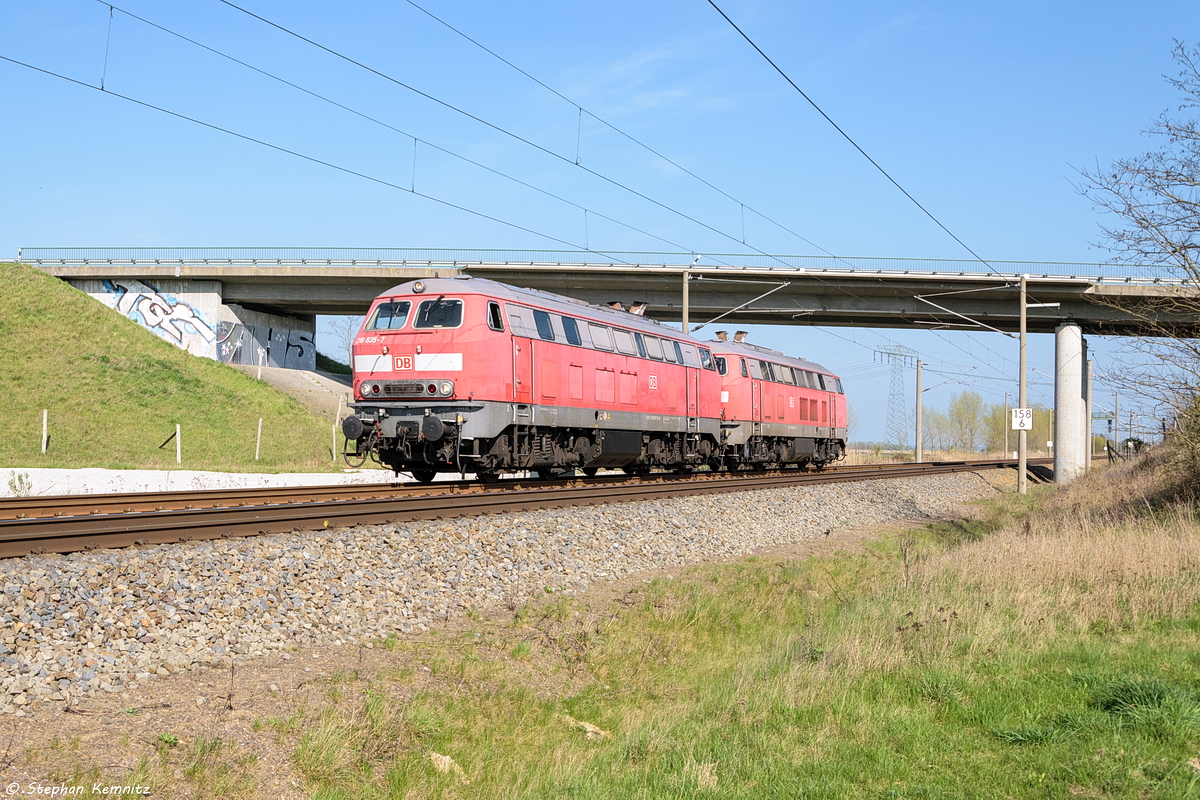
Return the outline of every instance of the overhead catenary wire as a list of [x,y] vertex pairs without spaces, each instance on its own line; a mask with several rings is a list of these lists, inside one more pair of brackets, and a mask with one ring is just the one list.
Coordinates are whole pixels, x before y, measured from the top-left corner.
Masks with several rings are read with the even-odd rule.
[[255,144],[387,187],[426,199],[444,206],[561,244],[605,256],[619,263],[628,263],[607,252],[600,250],[592,250],[573,242],[421,192],[416,191],[380,178],[278,145],[144,101],[110,90],[105,89],[71,77],[6,56],[0,55],[0,60],[56,78],[158,112]]
[[[605,175],[531,140],[455,105],[434,96],[364,63],[238,5],[230,0],[217,0],[225,5],[337,58],[366,71],[454,112],[562,162],[573,166],[605,182],[728,240],[741,243],[739,238],[680,210],[674,208],[642,192]],[[781,259],[754,246],[747,245],[757,253],[787,266]]]
[[893,185],[934,223],[992,272],[999,273],[990,263],[980,256],[926,208],[894,178],[873,158],[807,94],[718,6],[714,0],[707,1],[761,57],[790,85],[848,142]]
[[[735,241],[742,242],[738,237],[720,230],[701,221],[689,215],[679,211],[636,190],[583,165],[572,161],[566,157],[503,128],[455,106],[407,84],[374,68],[287,28],[264,17],[239,6],[229,0],[219,0],[224,4],[246,15],[310,45],[330,54],[351,64],[367,71],[430,100],[440,105],[512,138],[538,150],[559,160],[578,167],[588,173],[604,181],[620,188],[659,207],[677,215],[725,238]],[[430,195],[415,192],[415,159],[414,162],[414,177],[412,185],[407,191],[431,199],[449,206],[464,210],[490,220],[509,224],[513,227],[540,235],[553,241],[567,244],[566,240],[551,236],[514,224],[509,223],[481,212],[476,212],[461,206],[441,200]],[[590,252],[603,252],[590,250],[590,240],[587,229],[588,209],[556,196],[550,195],[565,202],[570,203],[583,211],[585,234],[584,250]],[[858,295],[842,286],[837,286],[826,280],[813,276],[815,281],[835,288],[842,293],[859,300],[863,300]],[[782,260],[752,245],[746,245],[761,255],[774,260],[785,266],[788,266]],[[634,230],[643,231],[600,214],[597,215]],[[264,74],[269,74],[236,59],[230,59]],[[335,101],[329,101],[353,113],[358,113]],[[412,135],[394,128],[384,123],[380,123],[406,136]],[[279,79],[285,83],[303,91],[308,91],[285,80]],[[523,182],[518,179],[513,179],[536,190],[537,188]],[[476,164],[482,168],[495,172],[484,165]],[[449,153],[445,149],[428,143],[432,146]],[[382,182],[397,188],[401,188],[387,182]],[[659,237],[649,234],[663,241],[668,241]],[[668,242],[674,246],[679,247],[680,245]],[[197,45],[210,50],[207,46]],[[213,52],[220,55],[224,55],[214,50]],[[413,137],[415,147],[416,137]],[[373,118],[366,117],[374,122]],[[581,114],[583,109],[579,106]],[[319,161],[319,159],[309,159]],[[475,163],[469,159],[464,159]],[[458,154],[450,153],[456,156]],[[579,245],[570,245],[576,247]],[[188,37],[180,37],[186,39]],[[619,261],[621,259],[613,259]]]
[[745,220],[744,215],[747,210],[798,239],[828,255],[838,259],[833,253],[774,219],[759,211],[708,180],[588,109],[529,72],[412,0],[405,0],[413,7],[465,40],[498,60],[578,110],[580,126],[577,130],[576,157],[575,164],[579,165],[579,136],[581,132],[582,115],[586,114],[591,118],[646,151],[740,206],[742,217],[742,243],[745,244]]
[[100,4],[125,15],[144,24],[254,72],[400,135],[412,139],[414,148],[412,187],[415,191],[416,177],[416,149],[418,142],[445,154],[570,206],[679,249],[690,250],[686,246],[595,210],[585,207],[566,198],[408,132],[391,124],[245,61],[129,11],[102,0],[95,0]]

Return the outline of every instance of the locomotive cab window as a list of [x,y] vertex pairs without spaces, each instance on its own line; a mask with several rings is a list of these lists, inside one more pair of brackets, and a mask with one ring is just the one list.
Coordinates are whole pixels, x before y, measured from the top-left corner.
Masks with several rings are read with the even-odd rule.
[[833,378],[837,393],[844,394],[844,391],[841,380],[837,378]]
[[582,341],[577,322],[574,318],[563,316],[561,319],[562,325],[566,340],[571,344],[577,346],[582,345]]
[[425,300],[418,305],[416,316],[413,327],[418,329],[439,328],[456,328],[461,326],[463,305],[462,301],[458,299],[446,299],[443,295],[435,299]]
[[367,330],[393,330],[402,328],[407,320],[411,305],[410,301],[388,301],[378,305],[372,315],[366,327]]
[[534,310],[533,315],[536,327],[540,338],[549,341],[554,341],[554,333],[550,316],[547,312],[539,310]]
[[717,370],[720,375],[725,376],[727,373],[727,362],[725,357],[716,356],[715,361]]
[[677,342],[673,342],[674,346],[675,353],[677,358],[677,363],[684,364],[686,363],[684,357],[682,349],[680,343],[676,341]]
[[740,364],[740,372],[742,377],[749,377],[749,374],[746,359],[744,358],[739,358]]
[[704,348],[700,348],[699,350],[701,366],[705,369],[710,370],[715,370],[711,353],[710,351]]
[[504,329],[504,322],[499,304],[495,302],[489,302],[487,308],[487,313],[488,327],[493,330],[502,332]]

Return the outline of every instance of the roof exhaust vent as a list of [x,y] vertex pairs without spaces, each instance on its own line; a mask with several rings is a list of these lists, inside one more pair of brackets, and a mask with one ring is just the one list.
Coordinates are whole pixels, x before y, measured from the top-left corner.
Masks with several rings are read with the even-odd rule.
[[635,315],[643,316],[650,305],[645,302],[636,302],[630,305],[629,312]]
[[743,342],[748,334],[748,332],[744,331],[737,331],[734,335],[734,341],[739,343]]
[[624,311],[625,309],[622,303],[618,301],[610,301],[606,304],[609,308],[620,311]]
[[716,334],[718,340],[722,342],[728,341],[728,331],[717,331]]

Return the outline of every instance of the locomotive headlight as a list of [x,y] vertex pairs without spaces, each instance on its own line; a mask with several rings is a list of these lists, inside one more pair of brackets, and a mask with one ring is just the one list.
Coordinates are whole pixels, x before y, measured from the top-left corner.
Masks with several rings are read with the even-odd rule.
[[377,383],[371,385],[370,390],[373,395],[378,395],[381,389],[380,385]]
[[426,290],[426,286],[423,281],[418,281],[413,284],[412,289],[414,293],[422,293]]
[[453,384],[447,381],[441,383],[439,388],[442,395],[448,396],[453,393]]

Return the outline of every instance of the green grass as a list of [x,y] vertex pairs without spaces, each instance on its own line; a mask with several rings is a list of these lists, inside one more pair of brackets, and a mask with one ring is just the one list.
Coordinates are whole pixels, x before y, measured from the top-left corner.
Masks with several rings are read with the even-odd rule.
[[352,375],[352,369],[348,365],[329,357],[318,351],[316,354],[316,369],[328,373],[342,375]]
[[[341,684],[339,700],[311,713],[297,738],[295,760],[316,798],[681,798],[1023,798],[1046,797],[1177,798],[1200,796],[1200,588],[1200,525],[1190,510],[1140,512],[1139,485],[1125,476],[1112,487],[1089,481],[1068,492],[1043,491],[1031,499],[1006,498],[984,522],[937,525],[871,544],[862,550],[803,562],[760,557],[692,569],[674,579],[658,580],[606,608],[561,598],[479,626],[460,637],[393,645],[396,661],[428,668],[431,681],[416,690],[384,673]],[[437,770],[433,754],[450,756],[463,772]],[[590,723],[606,734],[586,736],[578,722]]]
[[[0,395],[5,405],[0,417],[0,465],[7,467],[87,467],[272,471],[332,469],[330,420],[320,420],[291,398],[226,365],[187,354],[59,280],[24,265],[0,264]],[[182,425],[183,467],[176,466],[174,441],[160,447],[174,433],[176,424]],[[49,410],[49,447],[46,456],[40,453],[42,409]],[[258,419],[264,419],[260,460],[253,460]]]

